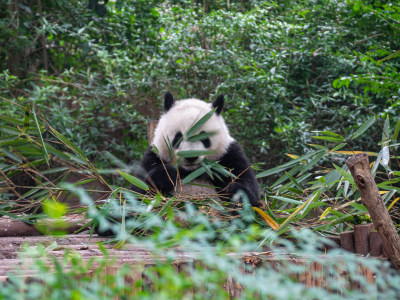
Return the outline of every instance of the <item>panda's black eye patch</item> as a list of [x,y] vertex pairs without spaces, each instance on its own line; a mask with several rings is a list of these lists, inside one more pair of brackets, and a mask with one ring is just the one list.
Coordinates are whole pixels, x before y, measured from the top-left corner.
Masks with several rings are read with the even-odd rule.
[[[203,143],[203,144],[205,148],[207,148],[211,147],[211,142],[209,138],[206,138],[200,141]],[[205,133],[203,130],[201,133]]]
[[211,142],[209,138],[202,140],[202,142],[205,148],[207,148],[211,147]]
[[183,136],[181,132],[177,132],[175,135],[175,136],[172,142],[172,145],[175,149],[179,147],[180,143],[182,142],[182,138]]

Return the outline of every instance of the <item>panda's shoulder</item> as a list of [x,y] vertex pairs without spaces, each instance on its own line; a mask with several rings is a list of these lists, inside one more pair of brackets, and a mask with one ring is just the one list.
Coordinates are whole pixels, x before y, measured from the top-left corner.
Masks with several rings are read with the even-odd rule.
[[238,160],[247,162],[248,161],[244,153],[242,148],[239,143],[235,140],[233,140],[227,147],[225,152],[223,156],[220,158],[220,162],[222,163],[226,162],[230,162],[234,164]]

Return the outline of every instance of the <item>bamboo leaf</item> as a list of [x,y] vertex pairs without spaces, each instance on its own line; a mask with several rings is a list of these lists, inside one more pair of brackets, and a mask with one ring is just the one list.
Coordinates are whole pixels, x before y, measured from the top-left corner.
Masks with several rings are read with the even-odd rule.
[[191,136],[187,138],[188,143],[189,142],[192,142],[201,141],[206,139],[216,134],[216,132],[214,131],[212,132],[202,132],[196,135]]
[[400,197],[399,197],[394,200],[393,201],[388,207],[387,209],[388,211],[393,207],[396,202],[400,200]]
[[323,140],[331,142],[343,142],[345,141],[344,138],[339,138],[328,136],[312,136],[312,138]]
[[300,205],[298,204],[302,205],[303,203],[302,201],[296,200],[289,198],[278,196],[271,196],[269,197],[275,199],[285,202],[295,204]]
[[324,150],[319,153],[308,163],[301,169],[300,174],[301,175],[308,171],[311,168],[328,152],[325,150]]
[[253,208],[265,221],[273,230],[277,230],[278,226],[278,224],[268,215],[263,211],[257,207],[253,207]]
[[397,122],[394,132],[392,139],[393,143],[397,138],[400,130],[400,117],[399,120]]
[[330,213],[332,209],[331,207],[328,207],[321,215],[319,219],[319,221],[320,221]]
[[347,145],[346,143],[342,143],[338,145],[331,150],[332,151],[336,151],[342,148]]
[[370,127],[374,124],[376,120],[375,116],[372,116],[363,124],[361,126],[358,130],[349,136],[348,139],[350,141],[355,139],[361,135]]
[[131,175],[121,171],[118,171],[119,174],[123,176],[126,180],[135,186],[147,191],[149,189],[148,185],[139,179]]
[[330,153],[333,153],[347,155],[353,155],[362,153],[366,153],[370,156],[376,156],[379,154],[375,152],[356,151],[337,151],[331,150]]
[[75,145],[64,136],[53,128],[50,127],[51,132],[66,146],[74,152],[86,163],[90,162],[89,161],[89,160],[83,152]]
[[278,232],[282,231],[282,230],[303,208],[311,202],[318,198],[320,194],[320,191],[317,191],[310,196],[308,200],[303,203],[287,218],[286,218],[284,222],[280,224],[278,228],[276,229]]
[[340,139],[344,141],[345,139],[344,137],[336,133],[329,131],[311,131],[313,132],[321,134],[323,136],[329,136],[334,137]]
[[400,56],[400,50],[397,50],[396,52],[389,55],[380,60],[377,61],[379,62],[384,62],[384,61],[392,59]]
[[35,106],[32,106],[32,113],[33,117],[38,133],[42,147],[45,161],[46,161],[46,164],[50,167],[49,159],[49,155],[42,135],[40,125],[37,119],[37,118],[35,110]]
[[285,173],[289,178],[292,183],[301,191],[304,189],[301,186],[293,176],[286,172]]
[[338,166],[334,164],[333,164],[336,170],[343,176],[345,180],[349,181],[353,186],[357,186],[356,185],[354,181],[354,179],[351,174],[347,171],[346,171]]
[[202,118],[193,124],[190,129],[186,132],[186,136],[189,138],[195,134],[212,116],[214,113],[216,109],[213,109],[202,117]]
[[289,168],[295,164],[302,161],[302,160],[306,159],[311,156],[322,150],[315,150],[317,151],[312,151],[291,161],[288,162],[280,166],[264,171],[256,175],[256,178],[260,178],[272,175],[280,172],[285,170]]
[[207,155],[215,153],[215,151],[213,150],[186,150],[188,151],[183,151],[177,152],[177,156],[181,157],[182,158],[198,157],[203,155]]
[[193,180],[197,178],[206,172],[206,169],[204,168],[199,168],[192,172],[184,178],[181,182],[181,184],[187,184],[191,182]]

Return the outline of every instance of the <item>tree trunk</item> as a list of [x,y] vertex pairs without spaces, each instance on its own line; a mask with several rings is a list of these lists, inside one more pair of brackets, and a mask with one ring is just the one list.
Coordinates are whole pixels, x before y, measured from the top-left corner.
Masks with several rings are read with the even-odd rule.
[[383,248],[395,269],[400,271],[400,238],[395,228],[388,212],[384,204],[381,196],[371,173],[368,157],[366,153],[361,153],[350,157],[346,162],[347,165],[356,183],[361,194],[362,203],[365,205],[369,212],[372,221],[382,240]]

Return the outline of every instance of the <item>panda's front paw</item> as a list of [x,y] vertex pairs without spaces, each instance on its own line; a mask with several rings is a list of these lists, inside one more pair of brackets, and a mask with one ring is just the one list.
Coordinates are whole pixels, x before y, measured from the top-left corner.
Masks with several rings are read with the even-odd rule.
[[158,190],[163,193],[169,193],[173,191],[174,189],[174,183],[177,177],[177,173],[176,169],[171,166],[166,164],[167,165],[161,166],[160,166],[151,172],[150,173],[147,180],[151,185]]
[[252,206],[257,206],[258,208],[259,204],[258,197],[256,197],[254,193],[245,186],[241,184],[237,183],[233,183],[228,187],[227,192],[228,194],[230,199],[234,202],[244,203],[245,201],[250,202]]

